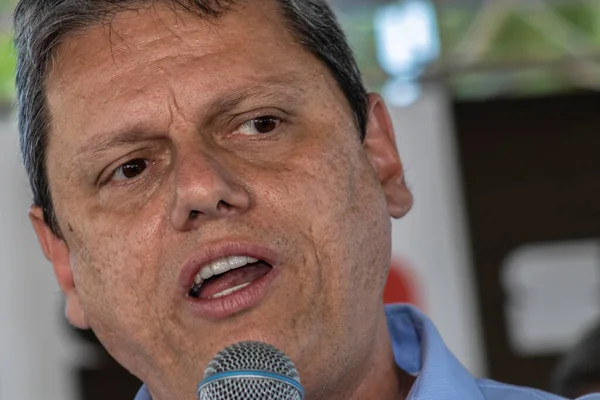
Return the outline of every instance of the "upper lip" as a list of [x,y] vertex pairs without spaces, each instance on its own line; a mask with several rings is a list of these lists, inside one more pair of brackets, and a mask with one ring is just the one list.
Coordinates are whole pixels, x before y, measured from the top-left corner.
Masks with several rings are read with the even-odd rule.
[[230,256],[246,256],[261,260],[266,262],[272,266],[279,264],[279,256],[274,250],[266,246],[246,241],[222,241],[202,246],[201,250],[194,254],[186,261],[181,270],[179,282],[182,287],[183,291],[187,294],[193,286],[195,277],[202,268],[212,262]]

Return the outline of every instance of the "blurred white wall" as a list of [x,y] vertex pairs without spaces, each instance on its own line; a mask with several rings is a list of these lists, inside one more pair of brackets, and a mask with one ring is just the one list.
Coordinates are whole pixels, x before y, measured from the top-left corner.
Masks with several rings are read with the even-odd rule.
[[62,297],[54,278],[51,266],[42,255],[27,216],[28,209],[31,201],[25,174],[18,155],[18,139],[13,116],[0,121],[0,355],[0,400],[7,400],[75,400],[74,389],[69,375],[80,354],[61,318]]
[[408,107],[391,107],[391,112],[396,130],[397,142],[406,172],[406,177],[415,199],[414,207],[404,219],[393,223],[394,256],[407,260],[409,266],[417,270],[417,277],[421,284],[425,311],[434,321],[448,346],[475,376],[485,376],[480,328],[477,315],[474,278],[471,266],[470,247],[466,227],[466,219],[459,168],[459,162],[453,129],[449,95],[441,85],[430,84],[423,87],[419,98]]

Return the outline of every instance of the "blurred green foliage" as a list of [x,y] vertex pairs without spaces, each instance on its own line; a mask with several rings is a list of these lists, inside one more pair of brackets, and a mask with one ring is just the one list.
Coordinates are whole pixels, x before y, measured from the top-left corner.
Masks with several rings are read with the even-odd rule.
[[[535,28],[528,21],[534,18],[544,18],[544,16],[534,11],[525,11],[531,14],[519,15],[513,13],[504,21],[498,33],[490,44],[488,51],[484,56],[483,62],[522,60],[526,58],[538,60],[558,57],[568,54],[568,50],[558,44],[550,35]],[[600,2],[586,1],[573,1],[567,2],[561,1],[556,3],[547,2],[557,14],[570,24],[579,35],[600,48]],[[446,53],[450,52],[458,46],[476,16],[476,10],[471,7],[456,5],[446,5],[441,7],[439,18],[440,31]]]
[[17,1],[15,0],[0,0],[0,12],[6,13],[10,13],[16,4]]
[[15,93],[14,80],[14,76],[16,60],[13,48],[10,20],[11,20],[11,13],[16,3],[16,0],[0,0],[0,107],[10,105],[13,101]]
[[[579,47],[566,47],[558,41],[565,39],[564,33],[551,30],[542,30],[531,23],[535,18],[538,22],[547,17],[531,9],[522,14],[512,13],[506,18],[496,35],[488,45],[487,50],[477,63],[491,67],[491,72],[471,71],[453,76],[449,83],[456,96],[464,98],[483,97],[494,95],[539,95],[573,89],[573,84],[563,72],[552,71],[549,67],[531,65],[540,63],[567,59],[579,51],[589,52],[600,56],[600,1],[594,0],[547,1],[555,13],[569,25],[567,29],[571,37],[575,37]],[[441,2],[439,17],[439,25],[443,44],[445,60],[450,60],[453,52],[459,45],[477,14],[472,7]],[[523,65],[512,70],[493,71],[494,65]],[[596,72],[600,80],[600,66]]]
[[12,37],[9,33],[0,34],[0,105],[10,103],[12,102],[15,94],[14,77],[16,62],[13,46]]
[[370,90],[379,91],[382,85],[387,81],[388,77],[378,63],[375,41],[374,8],[365,6],[347,12],[342,10],[338,10],[338,15],[340,22],[344,29],[351,44],[353,49],[362,73]]

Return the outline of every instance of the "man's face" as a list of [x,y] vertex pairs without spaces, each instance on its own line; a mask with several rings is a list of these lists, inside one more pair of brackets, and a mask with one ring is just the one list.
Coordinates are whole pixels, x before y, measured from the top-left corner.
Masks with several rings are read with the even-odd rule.
[[[381,298],[390,256],[389,207],[399,216],[410,206],[383,104],[373,96],[367,144],[360,143],[349,106],[331,74],[319,61],[296,43],[284,25],[274,2],[246,2],[211,23],[158,2],[154,7],[118,13],[109,26],[95,26],[65,41],[60,47],[47,82],[49,107],[52,118],[47,155],[47,168],[55,209],[64,240],[51,240],[34,216],[34,223],[68,300],[68,317],[77,327],[91,327],[115,359],[148,384],[156,398],[192,399],[207,362],[221,349],[240,340],[261,340],[275,345],[295,360],[308,393],[324,390],[327,380],[349,379],[374,347],[374,332],[382,326]],[[211,262],[229,256],[248,256],[262,261],[207,280],[190,293],[197,273]],[[247,284],[238,291],[214,299],[210,296]],[[330,369],[326,378],[323,367],[341,365],[343,370]]]

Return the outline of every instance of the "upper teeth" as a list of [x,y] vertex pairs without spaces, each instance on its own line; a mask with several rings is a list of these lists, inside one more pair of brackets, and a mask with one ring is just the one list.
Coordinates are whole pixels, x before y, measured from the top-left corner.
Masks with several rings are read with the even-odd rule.
[[196,276],[194,282],[199,285],[204,280],[206,280],[216,275],[222,274],[231,270],[240,268],[248,264],[257,262],[260,260],[245,256],[230,256],[213,262],[203,267]]

